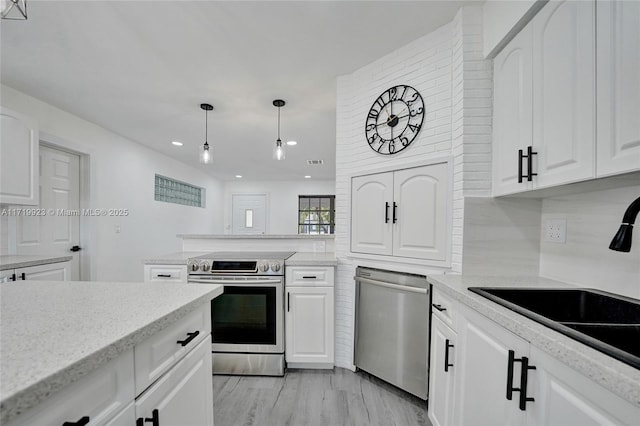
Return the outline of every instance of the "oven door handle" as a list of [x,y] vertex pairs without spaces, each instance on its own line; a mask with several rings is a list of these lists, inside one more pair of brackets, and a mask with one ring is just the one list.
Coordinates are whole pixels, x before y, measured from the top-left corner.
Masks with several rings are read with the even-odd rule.
[[259,280],[240,280],[208,279],[199,279],[189,278],[187,283],[197,283],[216,284],[237,285],[260,284],[275,284],[283,282],[279,279]]

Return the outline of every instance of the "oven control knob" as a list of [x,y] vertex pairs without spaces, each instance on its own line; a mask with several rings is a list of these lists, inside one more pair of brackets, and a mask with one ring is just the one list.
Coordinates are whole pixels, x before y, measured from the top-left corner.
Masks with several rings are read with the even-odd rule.
[[281,269],[281,266],[279,262],[272,262],[270,266],[272,271],[277,272]]
[[258,270],[261,272],[267,272],[269,269],[269,264],[265,262],[260,262],[258,265]]
[[210,265],[208,261],[202,261],[200,264],[200,269],[204,272],[208,272],[210,268]]
[[193,272],[195,272],[199,270],[199,266],[197,262],[190,262],[189,265],[189,270]]

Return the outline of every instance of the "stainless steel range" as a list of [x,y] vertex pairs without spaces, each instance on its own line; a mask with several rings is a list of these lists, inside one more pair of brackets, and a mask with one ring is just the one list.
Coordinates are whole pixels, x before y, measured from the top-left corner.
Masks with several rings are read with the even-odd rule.
[[223,294],[213,300],[211,305],[213,368],[214,374],[283,376],[285,367],[284,350],[284,261],[295,252],[215,252],[189,259],[188,266],[189,271],[188,282],[197,283],[221,284],[225,287]]

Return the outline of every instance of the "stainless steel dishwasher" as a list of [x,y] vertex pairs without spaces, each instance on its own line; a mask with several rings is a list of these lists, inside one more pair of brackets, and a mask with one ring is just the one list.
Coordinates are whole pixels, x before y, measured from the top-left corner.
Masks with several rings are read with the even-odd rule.
[[430,290],[425,276],[423,276],[360,267],[356,268],[356,322],[354,363],[356,367],[382,379],[414,395],[426,400],[428,389],[428,363]]

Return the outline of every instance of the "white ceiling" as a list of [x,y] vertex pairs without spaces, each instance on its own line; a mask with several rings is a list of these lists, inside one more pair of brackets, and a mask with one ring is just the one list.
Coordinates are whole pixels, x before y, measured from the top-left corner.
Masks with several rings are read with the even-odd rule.
[[[315,179],[335,179],[335,119],[336,77],[353,71],[452,20],[459,6],[472,1],[299,1],[293,2],[257,1],[28,1],[28,21],[1,21],[1,79],[3,83],[207,172],[220,179],[228,180],[239,174],[250,180],[298,180],[309,174]],[[298,146],[288,148],[286,161],[272,161],[272,148],[277,135],[277,110],[271,102],[278,97],[288,102],[281,110],[281,136],[283,140],[298,140]],[[211,103],[216,109],[209,113],[209,143],[213,148],[214,164],[208,167],[197,163],[198,149],[205,140],[205,114],[198,105],[203,102]],[[323,159],[324,166],[307,166],[306,159]],[[173,140],[183,141],[184,146],[178,149],[169,143]]]

